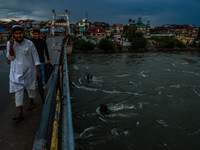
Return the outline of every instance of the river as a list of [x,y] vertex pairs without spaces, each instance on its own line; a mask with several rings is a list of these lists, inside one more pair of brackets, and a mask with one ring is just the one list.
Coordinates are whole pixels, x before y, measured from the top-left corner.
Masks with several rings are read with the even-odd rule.
[[[74,54],[69,57],[70,65],[70,78],[72,78],[73,92],[72,106],[76,148],[78,150],[155,150],[195,150],[200,149],[200,84],[200,52],[173,52],[165,53],[159,52],[153,53],[131,53],[109,54]],[[102,116],[99,111],[100,104],[106,104],[111,112],[111,114],[106,116]],[[87,81],[87,74],[93,75],[91,80]]]

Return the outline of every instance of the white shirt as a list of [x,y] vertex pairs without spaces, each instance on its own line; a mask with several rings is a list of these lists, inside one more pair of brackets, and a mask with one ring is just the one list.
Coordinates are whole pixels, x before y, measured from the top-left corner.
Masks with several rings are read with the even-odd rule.
[[36,65],[40,65],[40,62],[38,54],[36,49],[34,45],[30,40],[26,39],[25,38],[21,44],[17,43],[19,42],[14,41],[13,49],[14,51],[14,56],[9,55],[10,43],[8,40],[7,45],[7,53],[6,55],[9,60],[11,60],[10,71],[10,76],[9,74],[10,82],[10,93],[18,91],[25,87],[28,90],[34,90],[35,88],[36,76]]

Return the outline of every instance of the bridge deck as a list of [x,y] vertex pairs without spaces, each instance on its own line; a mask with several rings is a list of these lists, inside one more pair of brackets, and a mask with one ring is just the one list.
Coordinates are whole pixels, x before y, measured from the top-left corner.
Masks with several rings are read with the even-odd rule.
[[[27,106],[29,101],[27,95],[28,94],[25,94],[23,110],[24,114],[24,120],[20,122],[12,120],[12,116],[16,114],[17,110],[15,106],[14,100],[11,101],[5,110],[0,116],[0,149],[2,150],[6,149],[7,150],[14,150],[12,149],[19,150],[28,150],[32,149],[33,145],[40,121],[42,111],[43,107],[42,101],[39,94],[38,89],[37,91],[37,95],[35,99],[34,100],[35,104],[35,108],[31,110],[26,110],[26,106]],[[52,61],[52,64],[55,64],[57,57],[57,50],[60,50],[63,37],[55,37],[47,39],[47,43],[49,48],[50,57]],[[47,89],[45,93],[47,93],[48,88],[47,84]],[[2,96],[1,99],[3,99]]]

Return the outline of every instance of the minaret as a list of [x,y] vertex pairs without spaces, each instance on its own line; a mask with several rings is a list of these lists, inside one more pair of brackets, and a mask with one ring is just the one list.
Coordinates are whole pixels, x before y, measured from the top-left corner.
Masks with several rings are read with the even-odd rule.
[[143,19],[140,17],[138,19],[138,24],[141,24],[143,22],[141,20]]
[[86,21],[88,21],[88,14],[86,10]]
[[147,21],[147,26],[151,27],[150,26],[150,20]]

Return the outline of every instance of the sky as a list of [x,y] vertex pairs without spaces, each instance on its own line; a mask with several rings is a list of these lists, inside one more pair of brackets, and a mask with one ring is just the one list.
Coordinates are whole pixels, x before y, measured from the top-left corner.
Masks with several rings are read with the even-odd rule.
[[17,21],[23,19],[31,19],[39,21],[46,21],[52,19],[52,9],[55,9],[56,14],[64,14],[66,9],[69,11],[70,23],[75,23],[81,20],[86,17],[86,11],[88,14],[88,20],[91,22],[106,22],[111,25],[115,23],[128,24],[128,20],[131,19],[137,21],[138,17],[142,17],[142,22],[146,23],[149,19],[151,23],[151,27],[160,26],[166,24],[181,24],[179,25],[188,24],[194,24],[200,28],[200,0],[0,0],[0,21],[8,21],[12,19]]

